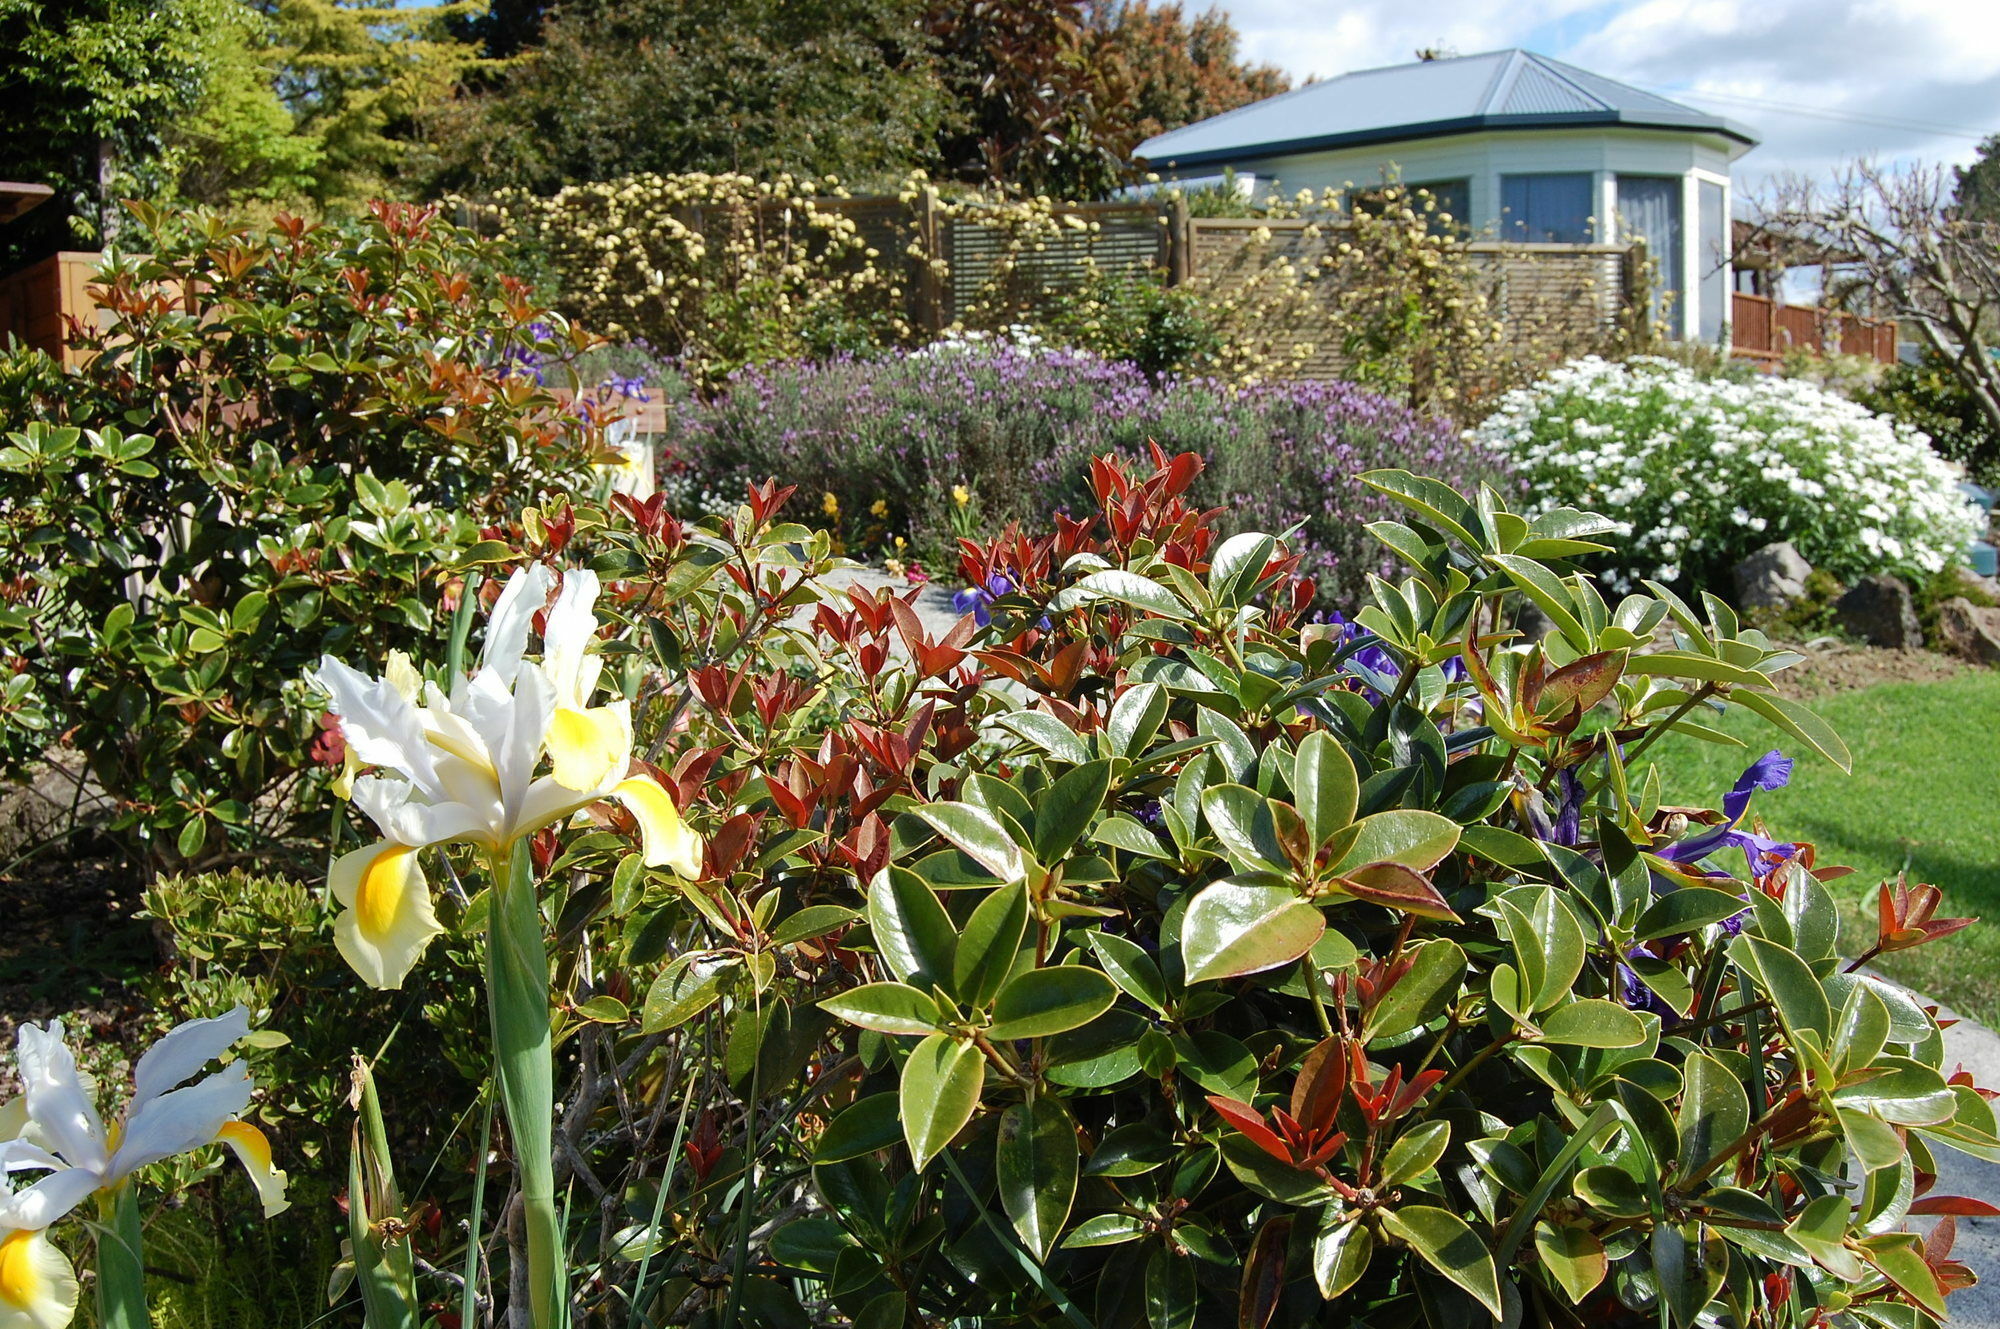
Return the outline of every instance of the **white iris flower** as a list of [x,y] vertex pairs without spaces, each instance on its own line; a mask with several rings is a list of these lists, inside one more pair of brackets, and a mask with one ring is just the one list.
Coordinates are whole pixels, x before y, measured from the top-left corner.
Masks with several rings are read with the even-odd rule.
[[[94,1195],[113,1192],[146,1165],[218,1142],[231,1148],[257,1188],[266,1218],[285,1210],[285,1173],[273,1166],[269,1141],[257,1127],[239,1119],[255,1087],[241,1060],[189,1084],[185,1083],[249,1032],[249,1013],[240,1006],[221,1017],[188,1021],[167,1034],[137,1060],[131,1097],[119,1119],[107,1129],[58,1019],[42,1026],[23,1024],[17,1034],[17,1065],[24,1093],[0,1113],[0,1329],[60,1329],[74,1316],[79,1286],[66,1258],[46,1238],[45,1229]],[[16,1190],[13,1174],[40,1171],[45,1175]]]
[[359,976],[377,988],[397,988],[440,928],[418,860],[420,849],[453,841],[472,843],[497,858],[509,852],[516,841],[608,798],[628,807],[642,831],[644,862],[693,878],[700,874],[702,842],[683,822],[669,793],[649,775],[629,775],[633,737],[629,700],[593,705],[603,658],[591,652],[599,581],[590,570],[568,570],[548,614],[539,665],[524,660],[534,617],[546,602],[555,574],[538,564],[514,574],[491,611],[478,672],[453,681],[449,695],[395,659],[384,678],[370,678],[327,656],[317,673],[353,758],[391,774],[354,779],[352,798],[383,832],[383,840],[345,855],[330,869],[329,887],[343,911],[336,920],[336,945]]

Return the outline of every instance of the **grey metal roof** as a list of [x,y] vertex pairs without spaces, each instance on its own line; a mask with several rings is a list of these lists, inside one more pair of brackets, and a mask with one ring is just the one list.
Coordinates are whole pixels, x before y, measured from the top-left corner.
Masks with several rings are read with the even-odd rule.
[[1523,49],[1509,49],[1355,72],[1308,85],[1152,138],[1138,146],[1135,156],[1154,165],[1184,167],[1237,161],[1247,158],[1489,130],[1619,126],[1720,134],[1752,146],[1758,141],[1751,131],[1733,122]]

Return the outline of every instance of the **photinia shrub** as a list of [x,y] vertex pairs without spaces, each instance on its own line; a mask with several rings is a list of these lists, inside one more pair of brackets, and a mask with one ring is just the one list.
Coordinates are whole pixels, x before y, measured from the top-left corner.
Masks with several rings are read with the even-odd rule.
[[1803,381],[1759,374],[1746,383],[1699,377],[1689,368],[1651,357],[1618,363],[1590,357],[1567,364],[1534,384],[1509,393],[1468,438],[1507,457],[1542,506],[1578,505],[1615,518],[1630,529],[1618,550],[1593,562],[1608,586],[1629,590],[1645,577],[1693,587],[1727,587],[1733,565],[1767,543],[1790,540],[1810,563],[1845,581],[1884,571],[1920,581],[1956,562],[1981,525],[1957,487],[1961,471],[1935,454],[1922,432]]
[[[630,703],[637,748],[703,844],[699,870],[647,868],[632,823],[613,808],[535,838],[563,1069],[554,1154],[578,1322],[593,1315],[708,1324],[1041,1323],[1083,1326],[1572,1324],[1931,1326],[1970,1274],[1948,1256],[1956,1217],[1997,1212],[1987,1201],[1931,1193],[1942,1149],[2000,1161],[1988,1094],[1945,1064],[1937,1014],[1861,967],[1873,954],[1947,938],[1936,888],[1885,883],[1875,936],[1841,937],[1828,887],[1842,872],[1775,830],[1790,757],[1757,757],[1715,810],[1662,806],[1655,743],[1732,704],[1757,714],[1798,758],[1849,764],[1839,736],[1772,685],[1792,659],[1710,596],[1697,608],[1658,585],[1610,604],[1575,564],[1606,552],[1610,520],[1564,508],[1531,518],[1399,470],[1364,477],[1403,515],[1372,530],[1407,568],[1342,623],[1313,622],[1299,554],[1273,534],[1222,535],[1193,494],[1201,459],[1154,450],[1149,467],[1094,460],[1088,512],[960,546],[973,611],[941,633],[895,594],[825,587],[830,538],[780,516],[792,491],[763,483],[734,511],[682,524],[656,500],[576,513],[573,542],[523,556],[589,560],[616,619],[599,635],[607,679]],[[473,1270],[466,1313],[523,1295],[480,1269],[520,1269],[521,1249],[468,1262],[451,1226],[415,1252],[429,1268]],[[1557,626],[1540,644],[1507,632],[1515,597],[1531,598]],[[439,890],[440,926],[469,931],[489,906]],[[493,1184],[477,1213],[497,1243],[508,1201]]]

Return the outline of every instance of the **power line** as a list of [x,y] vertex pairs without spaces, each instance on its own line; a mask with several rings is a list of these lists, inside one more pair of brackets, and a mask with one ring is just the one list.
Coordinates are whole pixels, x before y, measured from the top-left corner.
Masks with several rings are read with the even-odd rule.
[[1775,100],[1740,95],[1688,90],[1671,91],[1653,86],[1649,90],[1663,95],[1690,101],[1708,101],[1740,104],[1779,111],[1803,117],[1966,139],[1975,142],[1982,141],[1990,135],[1958,126],[1945,126],[1916,121],[1869,116]]

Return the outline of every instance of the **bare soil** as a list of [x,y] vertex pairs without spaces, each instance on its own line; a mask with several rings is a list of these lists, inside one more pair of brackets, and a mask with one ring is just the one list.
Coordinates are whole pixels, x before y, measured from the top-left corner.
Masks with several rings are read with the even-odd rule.
[[1788,644],[1808,659],[1776,676],[1779,691],[1792,698],[1807,700],[1894,682],[1936,682],[1975,667],[1958,658],[1927,650],[1895,650],[1852,643],[1834,638],[1820,638],[1806,644]]

